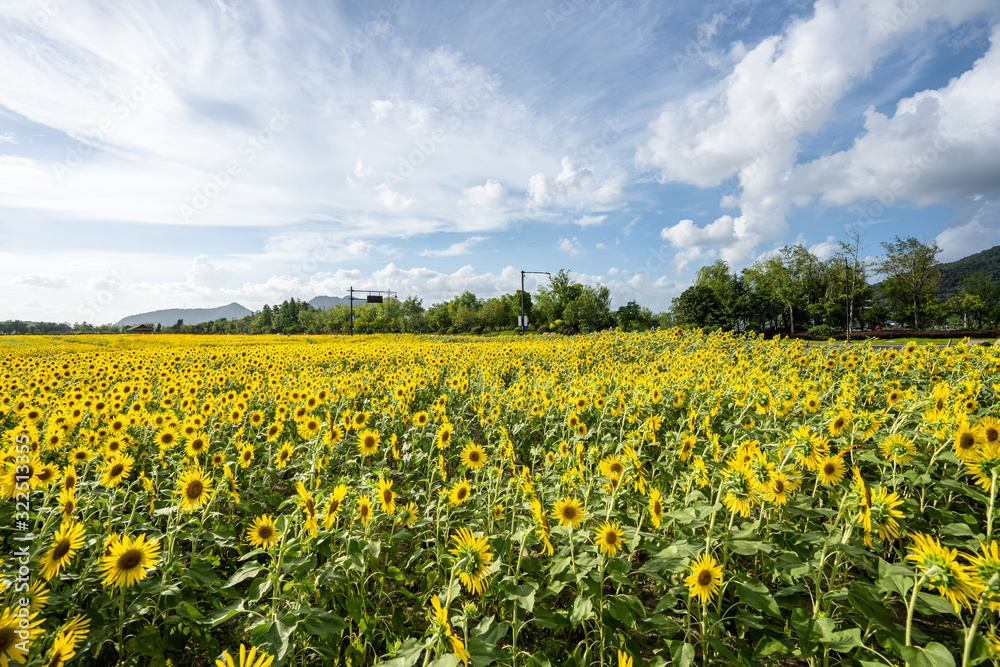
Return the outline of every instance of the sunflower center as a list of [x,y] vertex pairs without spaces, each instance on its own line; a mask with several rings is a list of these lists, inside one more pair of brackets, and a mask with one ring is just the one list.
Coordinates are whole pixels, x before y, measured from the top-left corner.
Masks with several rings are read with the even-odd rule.
[[613,531],[607,531],[605,535],[605,543],[608,545],[613,545],[617,544],[618,538],[617,533]]
[[364,441],[364,444],[367,449],[371,449],[375,447],[375,439],[371,436],[367,436]]
[[120,570],[125,571],[129,571],[134,569],[141,563],[143,554],[141,550],[133,548],[126,551],[119,556],[116,563],[116,567]]
[[70,551],[71,545],[70,540],[64,538],[55,546],[52,552],[51,559],[54,561],[59,561]]
[[619,463],[613,463],[610,467],[611,472],[616,476],[622,475],[623,470],[623,466]]
[[711,584],[713,578],[711,572],[703,569],[699,572],[697,581],[699,586],[705,587]]
[[393,493],[388,489],[383,490],[383,499],[384,503],[388,504],[392,502],[393,498]]
[[569,521],[575,520],[577,516],[577,512],[574,506],[565,506],[562,513],[564,520]]
[[844,422],[843,418],[839,418],[835,421],[834,426],[834,428],[839,430],[839,429],[843,428],[844,424]]
[[654,514],[659,515],[662,511],[662,506],[661,504],[658,500],[654,502],[653,506],[653,510]]
[[478,463],[480,459],[479,451],[473,450],[468,453],[468,458],[471,463]]
[[166,445],[172,444],[173,440],[173,435],[171,434],[163,434],[161,437],[161,442]]
[[110,474],[111,478],[116,477],[122,474],[124,470],[124,465],[120,463],[116,463],[111,469]]
[[465,487],[461,487],[458,491],[456,495],[459,500],[464,500],[468,493],[468,491]]
[[273,533],[272,528],[268,525],[261,525],[258,529],[258,537],[262,540],[268,540],[272,537]]
[[776,493],[781,494],[785,493],[785,486],[782,480],[775,480],[775,489]]
[[336,513],[339,509],[339,501],[335,500],[330,500],[329,511],[331,514]]
[[13,647],[15,642],[15,631],[13,627],[4,627],[0,629],[0,655],[7,655],[7,651]]
[[836,466],[831,462],[829,462],[824,465],[823,471],[826,476],[832,476],[836,470]]
[[989,442],[996,442],[1000,437],[1000,432],[995,428],[991,427],[986,429],[986,437]]
[[186,489],[186,494],[189,499],[195,500],[201,497],[204,487],[200,480],[195,479],[190,481]]
[[973,434],[966,432],[962,433],[959,439],[959,445],[961,449],[970,449],[974,448],[975,444],[975,438]]
[[38,479],[43,482],[48,481],[52,476],[52,470],[43,468],[43,469],[38,475]]

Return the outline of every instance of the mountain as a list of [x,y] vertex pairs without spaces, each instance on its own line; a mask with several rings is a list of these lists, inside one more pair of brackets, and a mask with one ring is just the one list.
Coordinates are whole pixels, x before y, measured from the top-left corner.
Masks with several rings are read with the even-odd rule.
[[942,274],[942,280],[938,292],[938,297],[943,301],[960,293],[962,281],[974,272],[981,270],[986,271],[996,284],[1000,284],[1000,246],[996,246],[952,262],[939,264],[938,267]]
[[197,324],[222,319],[233,320],[254,314],[248,308],[234,302],[227,305],[213,308],[168,309],[133,315],[124,318],[117,322],[116,325],[131,326],[144,323],[155,325],[173,326],[181,318],[185,324]]
[[349,297],[341,297],[317,296],[308,301],[309,305],[318,310],[326,310],[338,305],[349,305],[350,303]]

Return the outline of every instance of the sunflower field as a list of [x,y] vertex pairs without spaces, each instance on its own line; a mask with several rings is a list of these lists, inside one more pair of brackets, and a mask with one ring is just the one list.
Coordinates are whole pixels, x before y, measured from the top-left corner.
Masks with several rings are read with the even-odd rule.
[[21,337],[0,339],[1,558],[0,665],[365,665],[441,667],[502,665],[990,665],[1000,653],[1000,558],[995,519],[1000,450],[997,347],[910,345],[898,351],[673,330],[658,332],[486,339],[403,336],[340,337],[130,336]]

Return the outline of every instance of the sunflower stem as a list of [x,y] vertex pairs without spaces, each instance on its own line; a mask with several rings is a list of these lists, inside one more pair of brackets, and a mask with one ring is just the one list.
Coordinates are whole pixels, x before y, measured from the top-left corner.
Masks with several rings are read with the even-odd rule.
[[919,589],[928,578],[924,573],[919,579],[915,577],[914,585],[910,600],[907,607],[907,614],[905,630],[905,646],[911,646],[911,632],[914,609]]
[[[969,663],[972,645],[981,615],[983,604],[983,599],[981,595],[971,624],[967,629],[963,648],[962,661],[962,667],[968,667]],[[997,473],[994,472],[994,479]]]
[[997,478],[998,472],[997,468],[993,468],[990,491],[990,499],[987,516],[986,540],[985,541],[988,545],[991,541],[993,521],[994,516]]

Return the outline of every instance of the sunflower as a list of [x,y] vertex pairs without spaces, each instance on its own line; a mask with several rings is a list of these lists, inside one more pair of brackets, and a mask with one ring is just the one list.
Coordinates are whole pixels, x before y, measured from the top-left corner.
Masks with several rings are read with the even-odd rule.
[[141,534],[135,539],[125,536],[111,542],[108,549],[108,554],[100,559],[98,567],[105,572],[104,584],[116,587],[128,588],[145,578],[147,574],[147,569],[154,568],[159,557],[161,548],[158,540],[146,540],[146,534]]
[[394,514],[396,509],[395,495],[391,489],[393,484],[392,480],[380,479],[377,485],[377,494],[381,502],[381,506],[384,513],[389,514]]
[[451,423],[445,422],[447,423],[442,424],[437,433],[435,440],[435,444],[439,450],[443,450],[450,444],[454,428]]
[[74,487],[62,489],[57,499],[64,521],[72,521],[75,516],[76,507],[75,498],[75,491]]
[[460,581],[466,590],[476,594],[484,592],[487,587],[487,580],[493,556],[489,549],[488,539],[484,536],[476,537],[468,528],[459,528],[452,538],[455,546],[449,551],[456,560],[456,567]]
[[168,425],[164,425],[158,432],[155,437],[155,441],[161,450],[167,450],[177,444],[179,437],[178,431],[174,428]]
[[69,463],[86,463],[94,456],[94,452],[85,445],[80,445],[71,450],[69,457]]
[[282,421],[276,421],[269,425],[265,431],[265,436],[267,441],[273,441],[277,439],[283,431],[284,425]]
[[850,426],[853,416],[849,411],[841,411],[832,418],[828,425],[828,431],[831,437],[838,437]]
[[189,512],[193,512],[201,508],[208,500],[212,491],[212,480],[204,475],[200,467],[195,467],[178,478],[175,494],[180,496],[180,509]]
[[871,528],[875,529],[883,539],[894,539],[899,537],[900,532],[897,520],[905,518],[904,514],[896,508],[904,503],[895,491],[890,493],[885,487],[881,487],[876,493],[871,494],[870,507],[867,513],[867,520],[866,531],[871,532]]
[[605,521],[600,527],[595,530],[595,541],[601,552],[605,553],[609,558],[615,556],[620,549],[624,536],[624,532],[622,528],[619,524]]
[[316,537],[318,529],[318,517],[314,498],[301,481],[296,481],[295,488],[299,497],[297,501],[300,505],[306,518],[305,527],[309,532],[312,537]]
[[1000,421],[993,417],[984,417],[978,421],[978,425],[983,429],[983,432],[986,443],[991,444],[996,444],[1000,443]]
[[882,454],[883,458],[897,464],[903,464],[907,463],[913,459],[915,455],[915,446],[913,441],[898,434],[892,434],[880,443],[879,448]]
[[38,613],[31,613],[26,620],[13,612],[11,607],[5,607],[0,618],[0,664],[8,665],[10,660],[23,664],[26,660],[27,654],[33,642],[43,631],[39,626],[45,620],[38,617]]
[[893,406],[900,402],[904,398],[904,393],[897,389],[892,389],[886,396],[886,401],[888,406]]
[[339,443],[344,437],[344,431],[341,426],[331,419],[328,425],[328,428],[324,436],[324,443],[330,446],[333,446]]
[[123,479],[127,479],[136,460],[130,454],[124,453],[117,457],[113,457],[108,460],[101,478],[101,483],[106,486],[113,488],[118,486]]
[[357,446],[360,453],[366,457],[370,456],[376,453],[379,447],[380,439],[378,432],[367,428],[358,435]]
[[650,518],[654,528],[659,528],[662,522],[664,509],[662,499],[662,495],[658,489],[654,488],[650,492],[648,500],[648,507]]
[[485,450],[481,445],[473,443],[469,443],[462,449],[461,456],[462,463],[470,469],[474,471],[478,470],[486,464],[487,460],[487,456]]
[[689,597],[698,597],[703,604],[710,602],[722,584],[722,568],[709,553],[704,553],[689,566],[691,574],[684,580],[689,590]]
[[252,647],[248,653],[245,645],[240,643],[239,658],[238,662],[234,660],[233,656],[227,651],[223,652],[221,658],[215,661],[216,667],[270,667],[276,658],[263,650],[258,653],[257,647]]
[[412,424],[417,427],[422,427],[426,425],[429,421],[429,417],[428,412],[422,411],[413,415],[412,420]]
[[294,453],[294,449],[287,441],[279,450],[275,456],[276,466],[279,469],[283,469],[292,458]]
[[572,530],[578,528],[582,522],[586,520],[587,514],[583,508],[580,500],[576,498],[564,499],[556,501],[551,517],[562,526]]
[[964,462],[974,458],[976,451],[986,440],[985,429],[978,425],[971,425],[966,421],[962,420],[957,426],[954,432],[954,443],[953,450],[956,456]]
[[346,485],[340,484],[334,488],[333,492],[327,503],[324,521],[324,526],[327,530],[331,529],[342,507],[344,498],[346,497],[347,491]]
[[48,601],[50,594],[45,582],[40,579],[36,579],[31,585],[26,593],[21,594],[26,595],[28,599],[28,604],[30,612],[38,612],[45,608]]
[[992,489],[995,475],[1000,474],[1000,444],[986,442],[973,456],[963,463],[970,469],[966,473],[972,475],[976,484],[989,493]]
[[365,428],[370,416],[368,412],[360,411],[353,414],[350,423],[352,428],[356,431]]
[[415,503],[411,502],[401,508],[396,518],[396,522],[411,527],[418,520],[419,516]]
[[840,456],[835,455],[829,457],[817,466],[817,474],[822,484],[829,486],[834,486],[840,483],[844,477],[846,470],[846,465]]
[[957,560],[957,550],[943,547],[938,539],[922,533],[913,533],[913,544],[908,547],[910,553],[905,559],[912,561],[919,572],[926,576],[930,585],[937,588],[939,595],[949,600],[957,613],[960,605],[971,609],[969,598],[975,595],[970,567],[959,564]]
[[195,431],[185,444],[185,449],[188,456],[194,458],[204,454],[209,450],[209,438],[199,431]]
[[85,639],[89,629],[89,619],[81,615],[77,615],[73,620],[68,623],[58,632],[52,646],[45,667],[61,667],[69,662],[76,654],[77,645]]
[[297,432],[302,439],[309,440],[316,436],[320,431],[323,423],[318,419],[314,417],[309,417],[300,422],[297,427]]
[[617,655],[618,659],[617,663],[618,667],[633,667],[633,660],[631,656],[627,653],[621,650],[618,650]]
[[729,511],[742,517],[749,517],[752,513],[755,500],[753,493],[752,479],[748,470],[730,465],[723,472],[726,481],[724,488],[728,488],[724,502]]
[[281,535],[277,530],[274,522],[268,513],[254,519],[250,527],[247,531],[247,539],[250,545],[257,548],[269,549],[280,540]]
[[371,522],[373,515],[371,504],[371,500],[366,496],[359,496],[358,503],[357,518],[361,521],[364,526],[366,526]]
[[464,503],[471,495],[471,488],[469,484],[465,479],[461,479],[452,486],[448,494],[449,502],[452,506],[456,507]]
[[245,469],[251,464],[255,457],[255,450],[252,444],[241,444],[238,449],[238,459],[240,468]]
[[[991,609],[996,610],[1000,607],[1000,587],[997,582],[1000,581],[1000,549],[996,541],[991,541],[989,546],[980,540],[980,553],[970,557],[972,578],[982,599],[988,602]],[[995,581],[994,577],[999,577]]]
[[84,545],[84,528],[82,524],[74,522],[65,522],[55,534],[53,544],[49,551],[39,562],[42,567],[42,574],[46,581],[59,574],[60,570],[68,564],[75,554]]
[[611,479],[613,483],[617,484],[620,480],[625,471],[625,467],[618,455],[613,455],[604,458],[600,461],[599,466],[602,475]]

